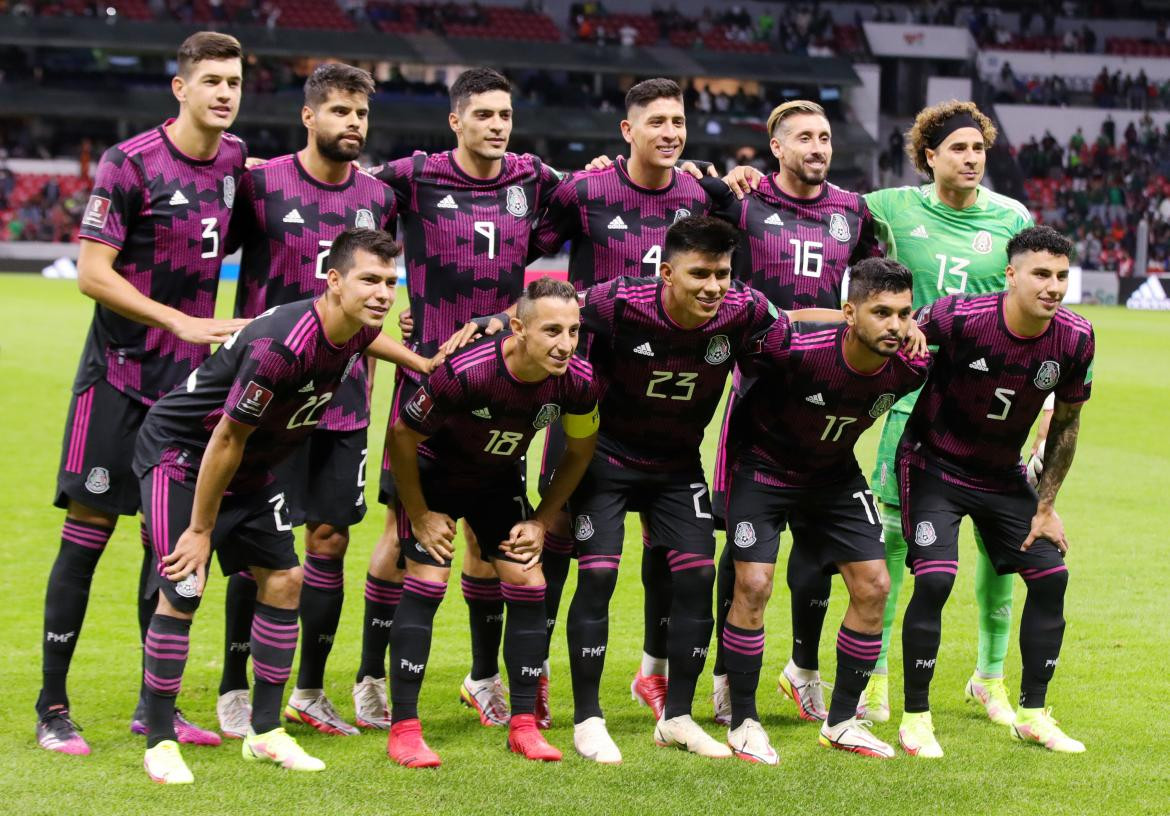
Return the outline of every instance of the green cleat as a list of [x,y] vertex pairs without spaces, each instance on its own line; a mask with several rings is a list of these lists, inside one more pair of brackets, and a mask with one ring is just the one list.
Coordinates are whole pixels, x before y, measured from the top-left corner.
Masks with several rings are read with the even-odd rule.
[[308,754],[284,728],[280,727],[258,735],[250,729],[244,738],[241,752],[244,759],[248,761],[265,760],[275,763],[288,770],[313,772],[325,770],[324,762]]
[[1003,678],[981,678],[976,674],[969,679],[966,685],[964,695],[966,701],[970,703],[977,702],[983,706],[990,720],[997,725],[1010,726],[1015,722],[1015,712],[1010,702]]
[[869,720],[873,722],[888,722],[890,718],[890,712],[888,688],[888,675],[872,673],[857,708],[856,714],[857,720]]
[[173,740],[165,740],[146,750],[144,758],[144,767],[151,780],[157,783],[166,785],[185,784],[192,784],[194,780],[193,775],[185,763],[181,755],[178,743]]
[[1012,736],[1020,741],[1038,744],[1051,751],[1063,753],[1083,753],[1086,749],[1083,743],[1068,736],[1062,731],[1051,714],[1051,708],[1041,709],[1032,709],[1020,708],[1011,727]]
[[944,756],[943,750],[934,735],[931,713],[929,711],[916,713],[904,713],[899,730],[899,741],[906,753],[912,756],[924,758],[940,758]]

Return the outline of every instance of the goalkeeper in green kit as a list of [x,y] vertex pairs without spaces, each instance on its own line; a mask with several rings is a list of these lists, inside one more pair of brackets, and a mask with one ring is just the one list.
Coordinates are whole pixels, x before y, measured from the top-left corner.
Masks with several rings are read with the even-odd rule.
[[[1034,222],[1024,204],[981,186],[986,164],[986,152],[996,137],[995,125],[970,102],[950,101],[920,111],[907,137],[907,150],[917,170],[933,181],[922,186],[881,189],[864,196],[874,219],[877,236],[887,245],[887,254],[913,271],[913,304],[917,309],[949,294],[978,294],[1001,291],[1005,285],[1006,244],[1011,237]],[[906,543],[902,534],[898,489],[894,460],[898,443],[917,397],[918,391],[903,398],[889,412],[882,432],[877,463],[870,483],[880,502],[891,587],[885,612],[881,654],[857,714],[876,722],[890,719],[886,657],[900,589],[906,572]],[[1015,716],[1004,686],[1003,665],[1009,642],[1013,575],[997,575],[977,534],[978,553],[975,589],[979,608],[979,641],[977,669],[966,686],[966,699],[981,702],[993,723],[1010,726]]]

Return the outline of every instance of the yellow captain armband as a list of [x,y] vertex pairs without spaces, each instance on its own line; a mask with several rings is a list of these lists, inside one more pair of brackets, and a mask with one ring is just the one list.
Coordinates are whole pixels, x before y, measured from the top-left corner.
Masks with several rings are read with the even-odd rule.
[[566,436],[577,439],[583,439],[593,436],[599,428],[599,411],[595,405],[591,413],[579,415],[565,414],[562,418],[562,423]]

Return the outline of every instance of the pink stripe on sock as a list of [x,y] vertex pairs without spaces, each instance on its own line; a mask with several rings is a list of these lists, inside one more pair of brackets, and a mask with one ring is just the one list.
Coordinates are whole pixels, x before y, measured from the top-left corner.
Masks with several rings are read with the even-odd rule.
[[506,601],[535,603],[544,601],[546,594],[546,589],[545,585],[533,586],[525,586],[517,585],[501,582],[501,589],[503,597]]
[[1022,570],[1020,574],[1026,581],[1030,581],[1045,577],[1052,574],[1068,571],[1066,565],[1061,565],[1041,571],[1029,570]]
[[957,575],[957,569],[952,567],[933,567],[926,569],[918,569],[914,570],[913,575],[918,576],[935,573],[944,573],[952,575]]

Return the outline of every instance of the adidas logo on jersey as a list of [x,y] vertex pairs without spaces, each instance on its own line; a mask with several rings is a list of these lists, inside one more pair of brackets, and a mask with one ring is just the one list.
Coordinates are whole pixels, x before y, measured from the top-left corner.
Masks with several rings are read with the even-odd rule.
[[911,237],[926,239],[929,238],[925,225],[920,224],[915,229],[910,232]]
[[438,202],[437,207],[441,209],[459,209],[457,204],[451,195],[447,195]]
[[984,358],[980,358],[969,365],[969,368],[977,371],[988,372],[989,368]]
[[642,345],[637,346],[632,350],[636,353],[644,356],[653,357],[654,354],[649,343],[645,341]]
[[812,404],[819,406],[823,406],[826,404],[822,395],[820,392],[816,393],[816,394],[806,397],[806,401]]
[[284,223],[297,224],[304,224],[304,220],[297,209],[293,209],[282,219]]
[[784,223],[777,213],[773,213],[765,219],[764,223],[769,225],[782,226]]
[[617,216],[609,222],[608,229],[613,230],[625,230],[629,228],[620,216]]
[[1170,301],[1158,277],[1150,277],[1134,291],[1126,301],[1126,308],[1144,310],[1170,310]]
[[472,415],[483,419],[492,419],[491,415],[490,410],[487,406],[483,408],[472,411]]
[[170,206],[188,205],[190,203],[180,190],[176,190],[173,194],[169,201]]
[[310,393],[314,391],[314,383],[311,379],[306,385],[299,389],[298,393]]

